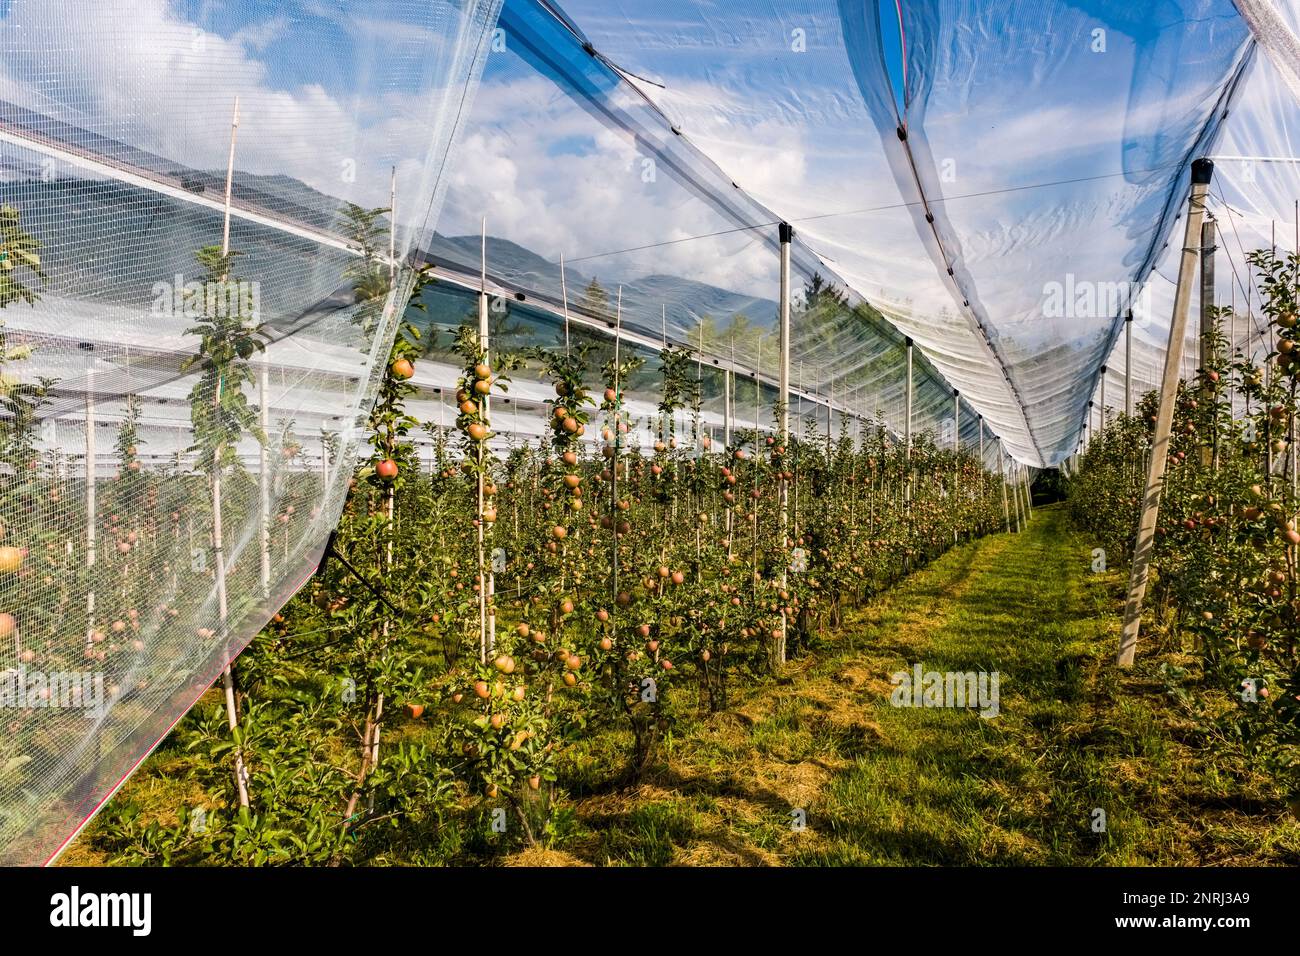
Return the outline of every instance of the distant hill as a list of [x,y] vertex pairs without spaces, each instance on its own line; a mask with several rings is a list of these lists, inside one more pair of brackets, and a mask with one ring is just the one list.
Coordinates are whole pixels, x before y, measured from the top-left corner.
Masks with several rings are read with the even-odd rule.
[[[606,273],[594,277],[580,268],[565,268],[570,302],[579,302],[584,290],[595,277],[612,299],[618,286],[622,283],[624,308],[630,315],[651,315],[666,307],[668,320],[671,325],[692,327],[703,314],[723,321],[741,312],[757,325],[769,326],[775,323],[777,304],[775,299],[748,296],[685,278],[659,274],[638,278]],[[561,275],[559,265],[507,239],[489,236],[487,240],[488,274],[530,292],[550,298],[560,297]],[[480,268],[481,240],[479,236],[436,236],[424,250],[434,261],[448,263],[463,271],[474,273]]]

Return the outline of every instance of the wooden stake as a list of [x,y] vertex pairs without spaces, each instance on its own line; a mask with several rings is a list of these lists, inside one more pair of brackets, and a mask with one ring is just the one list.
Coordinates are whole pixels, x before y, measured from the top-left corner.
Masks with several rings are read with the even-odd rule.
[[1179,276],[1170,328],[1155,432],[1149,458],[1143,507],[1132,563],[1128,596],[1117,661],[1120,666],[1133,666],[1140,628],[1142,608],[1149,575],[1149,567],[1165,473],[1190,300],[1206,197],[1213,172],[1213,162],[1201,158],[1193,164],[1186,228],[1180,262]]

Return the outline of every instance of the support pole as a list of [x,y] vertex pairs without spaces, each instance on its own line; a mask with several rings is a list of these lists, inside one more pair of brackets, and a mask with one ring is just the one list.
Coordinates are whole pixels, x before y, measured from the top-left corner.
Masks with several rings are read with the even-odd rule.
[[1018,463],[1012,458],[1008,472],[1013,508],[1014,529],[1017,534],[1022,530],[1023,526],[1019,493],[1018,478]]
[[[960,495],[960,397],[958,389],[953,389],[953,439],[952,446],[954,454],[953,491],[954,504]],[[954,526],[954,545],[958,539],[958,529]]]
[[1106,423],[1106,386],[1107,366],[1103,365],[1100,370],[1100,415],[1098,429],[1098,435],[1103,434]]
[[[221,447],[217,448],[213,463],[212,492],[214,572],[222,641],[228,641],[227,624],[228,613],[223,534],[222,505]],[[233,182],[233,168],[239,122],[239,98],[235,97],[233,109],[225,191],[221,254],[223,258],[229,255],[231,210]],[[238,714],[234,683],[232,664],[228,661],[223,671],[224,696],[229,729],[233,732],[238,727]],[[249,808],[248,775],[241,748],[235,748],[235,774],[240,804],[244,808]],[[215,402],[219,404],[221,399],[219,383]]]
[[86,562],[88,586],[87,593],[87,620],[86,643],[87,648],[93,647],[96,605],[94,583],[94,569],[97,558],[97,534],[96,465],[97,457],[96,438],[95,361],[92,353],[87,373],[85,423],[86,496]]
[[396,274],[396,218],[395,203],[396,181],[396,169],[394,165],[391,169],[390,178],[390,203],[388,214],[390,227],[389,246],[389,276],[391,293]]
[[570,352],[570,320],[567,296],[567,283],[565,261],[563,253],[561,253],[559,262],[562,293],[562,298],[564,322],[564,335],[566,354],[567,357]]
[[1010,534],[1011,524],[1009,502],[1005,471],[1005,464],[1006,458],[1001,439],[999,437],[997,458],[998,462],[998,473],[1001,486],[1002,505],[1004,514],[1004,523],[1006,532]]
[[905,465],[907,472],[905,483],[905,502],[911,503],[911,464],[913,441],[913,417],[914,377],[913,358],[914,346],[911,338],[907,336],[905,340],[906,346],[906,378],[904,439],[905,449]]
[[732,438],[732,422],[733,410],[732,401],[733,373],[732,368],[724,369],[724,450],[730,447]]
[[613,362],[614,375],[613,384],[615,395],[613,414],[614,421],[613,434],[613,456],[611,462],[610,505],[612,542],[611,547],[611,600],[617,609],[618,606],[619,542],[618,482],[620,466],[622,423],[622,385],[620,371],[622,285],[617,290]]
[[[787,222],[779,225],[780,257],[779,324],[779,387],[778,406],[781,414],[778,423],[782,453],[788,451],[789,437],[790,333],[790,286],[791,246],[794,230]],[[789,483],[784,479],[784,473],[779,485],[780,524],[782,564],[780,578],[782,590],[788,586],[787,572],[788,562],[786,555],[790,546],[788,534],[789,518]],[[774,655],[777,665],[785,663],[788,625],[787,616],[783,609],[781,619],[781,635]]]
[[260,581],[263,599],[270,598],[271,558],[270,553],[271,533],[269,463],[267,444],[269,437],[269,360],[264,351],[259,362],[259,418],[264,440],[259,443],[259,500],[260,522]]
[[956,455],[960,450],[960,401],[959,390],[953,389],[953,419],[954,423],[953,446],[953,450]]
[[1193,165],[1186,227],[1162,380],[1159,408],[1148,465],[1142,511],[1131,569],[1129,590],[1117,660],[1118,665],[1127,667],[1133,665],[1138,637],[1164,477],[1167,465],[1169,443],[1189,308],[1206,197],[1213,172],[1213,162],[1200,158]]
[[[1217,360],[1213,339],[1215,320],[1215,221],[1207,216],[1201,227],[1200,267],[1201,271],[1200,296],[1199,351],[1200,368],[1205,371]],[[1214,447],[1204,443],[1201,448],[1201,464],[1205,469],[1214,465]],[[1201,401],[1208,402],[1213,398],[1213,388],[1208,378],[1202,377]]]
[[[735,380],[735,344],[733,335],[731,339],[731,366],[724,371],[724,438],[723,451],[724,455],[730,455],[733,437],[733,421],[735,414],[734,396]],[[725,509],[725,526],[727,545],[727,559],[731,558],[734,541],[734,508],[728,504]]]
[[834,381],[833,376],[829,379],[828,388],[827,417],[827,430],[828,448],[833,439],[833,413],[834,391]]
[[1131,417],[1133,412],[1132,401],[1132,332],[1133,316],[1130,309],[1126,314],[1125,321],[1125,338],[1126,342],[1125,353],[1125,415]]
[[[494,650],[495,639],[494,574],[486,558],[486,522],[480,519],[484,509],[486,481],[483,473],[488,455],[485,443],[479,443],[479,471],[477,492],[479,521],[477,526],[479,579],[480,639],[481,663],[485,663]],[[489,315],[488,296],[486,286],[486,221],[484,217],[481,238],[481,285],[479,299],[479,347],[482,352],[484,363],[490,367]],[[490,396],[485,395],[483,399],[483,413],[484,421],[490,431]]]
[[1214,325],[1215,287],[1215,253],[1217,248],[1215,238],[1215,221],[1207,217],[1201,226],[1200,267],[1200,304],[1199,349],[1200,368],[1207,369],[1215,357],[1212,340]]

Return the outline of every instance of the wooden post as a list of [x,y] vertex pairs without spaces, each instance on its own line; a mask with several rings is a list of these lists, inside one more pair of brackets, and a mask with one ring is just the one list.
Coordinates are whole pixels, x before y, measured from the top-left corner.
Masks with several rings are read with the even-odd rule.
[[1132,563],[1128,596],[1117,660],[1118,665],[1127,667],[1133,665],[1140,628],[1142,608],[1149,575],[1149,567],[1165,472],[1190,300],[1206,197],[1213,172],[1213,162],[1200,158],[1192,165],[1192,182],[1176,292],[1161,386],[1159,409],[1148,465],[1143,506]]

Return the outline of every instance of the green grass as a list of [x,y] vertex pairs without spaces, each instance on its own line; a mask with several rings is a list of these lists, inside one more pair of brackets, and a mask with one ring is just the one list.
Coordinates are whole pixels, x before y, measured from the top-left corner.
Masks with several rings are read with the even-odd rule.
[[[812,808],[816,827],[825,836],[788,856],[793,863],[1141,865],[1223,862],[1254,841],[1245,862],[1294,864],[1300,857],[1300,829],[1286,819],[1275,794],[1271,812],[1257,812],[1268,803],[1267,782],[1239,773],[1219,812],[1208,812],[1196,795],[1235,755],[1196,751],[1176,741],[1178,718],[1167,698],[1148,687],[1153,658],[1131,675],[1114,668],[1117,579],[1089,570],[1090,547],[1070,531],[1060,510],[1042,509],[1023,535],[987,539],[946,558],[886,598],[872,646],[892,646],[898,657],[869,663],[905,666],[920,660],[928,671],[997,670],[1001,676],[1000,715],[989,721],[965,711],[896,708],[881,697],[871,707],[884,741],[837,775]],[[1105,811],[1106,831],[1093,832],[1094,811]]]
[[[636,794],[577,800],[576,812],[591,827],[587,845],[573,848],[577,857],[596,864],[1011,865],[1295,864],[1300,861],[1300,828],[1286,815],[1280,794],[1222,739],[1211,746],[1178,711],[1155,674],[1164,656],[1149,646],[1136,669],[1124,673],[1115,667],[1121,576],[1091,573],[1091,547],[1071,531],[1061,510],[1041,509],[1024,534],[996,536],[957,548],[848,620],[781,679],[749,689],[735,701],[734,713],[687,721],[670,759]],[[895,708],[891,705],[889,676],[918,662],[935,671],[998,671],[1001,677],[1000,714],[989,721],[968,710]],[[805,810],[809,827],[796,833],[789,824],[792,809]],[[1092,829],[1097,809],[1105,812],[1105,832]]]

